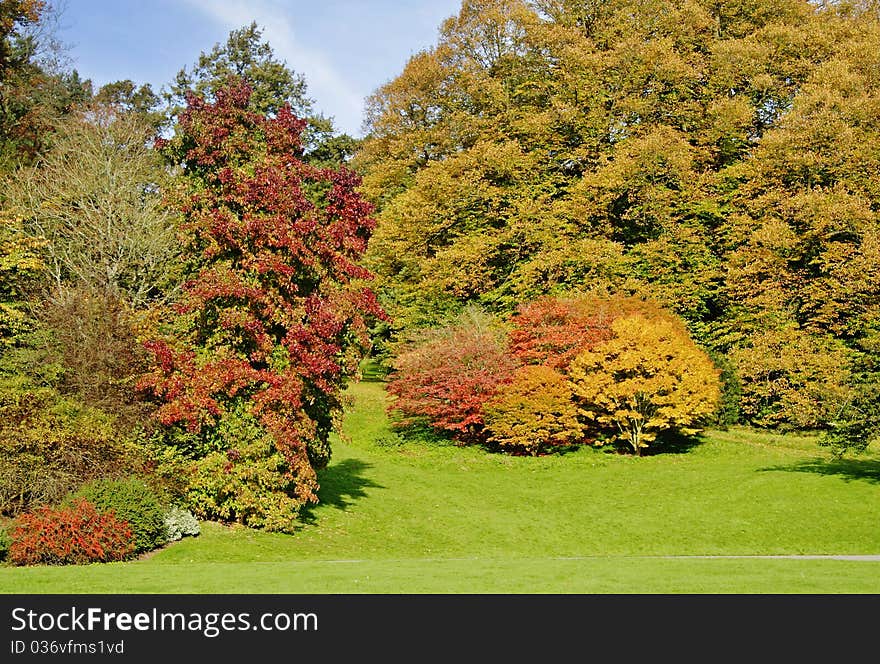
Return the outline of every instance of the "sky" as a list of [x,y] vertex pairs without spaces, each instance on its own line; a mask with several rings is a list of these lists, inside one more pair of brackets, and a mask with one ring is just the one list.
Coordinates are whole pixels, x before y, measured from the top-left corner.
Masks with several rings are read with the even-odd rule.
[[398,76],[411,56],[436,43],[441,21],[457,13],[462,0],[56,0],[61,10],[57,36],[67,47],[67,55],[82,78],[91,79],[96,89],[107,82],[129,79],[138,84],[149,83],[156,92],[168,85],[182,67],[192,68],[201,52],[209,52],[216,43],[225,43],[230,31],[257,21],[277,58],[305,77],[316,110],[333,119],[337,130],[362,137],[364,99],[386,82]]

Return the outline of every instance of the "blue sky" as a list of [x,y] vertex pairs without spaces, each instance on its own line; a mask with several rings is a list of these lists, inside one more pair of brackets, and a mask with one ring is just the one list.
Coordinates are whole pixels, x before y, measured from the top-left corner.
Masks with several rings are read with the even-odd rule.
[[209,51],[217,42],[225,42],[229,32],[255,21],[264,29],[263,35],[278,57],[307,79],[309,95],[316,101],[316,109],[333,118],[338,129],[360,136],[364,98],[385,82],[397,76],[411,55],[436,43],[440,22],[459,11],[460,0],[64,0],[58,35],[69,48],[68,54],[82,77],[92,79],[96,86],[122,78],[149,84],[156,90],[169,83],[182,67],[192,67],[201,51]]

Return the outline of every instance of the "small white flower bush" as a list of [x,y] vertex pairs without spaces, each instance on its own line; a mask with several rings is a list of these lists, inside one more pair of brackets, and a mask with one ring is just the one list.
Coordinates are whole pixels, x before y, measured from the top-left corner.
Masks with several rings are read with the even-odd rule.
[[194,515],[188,510],[176,506],[172,506],[165,516],[165,523],[169,542],[179,540],[185,536],[198,536],[200,533],[200,527],[198,522]]

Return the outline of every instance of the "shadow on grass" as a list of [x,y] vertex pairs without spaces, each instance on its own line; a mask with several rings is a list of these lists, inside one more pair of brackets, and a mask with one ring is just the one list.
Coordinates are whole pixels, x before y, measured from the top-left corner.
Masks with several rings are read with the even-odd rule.
[[687,436],[678,432],[666,431],[659,434],[656,440],[651,443],[646,449],[642,451],[642,456],[650,456],[662,454],[685,454],[705,442],[705,438],[699,435]]
[[758,472],[796,472],[811,473],[829,476],[836,476],[848,482],[853,481],[864,481],[880,485],[880,461],[867,459],[813,459],[782,466],[776,466],[758,469]]
[[377,438],[374,442],[379,447],[397,447],[408,443],[421,445],[436,446],[455,446],[459,444],[450,434],[436,429],[424,422],[416,420],[405,422],[392,420],[389,432]]
[[[358,459],[345,459],[318,472],[318,479],[320,486],[318,493],[319,502],[318,506],[330,506],[344,511],[357,500],[366,497],[366,488],[385,488],[383,486],[366,477],[365,473],[372,465]],[[314,525],[317,521],[314,511],[317,506],[308,505],[302,509],[301,519],[305,524]]]
[[389,369],[376,360],[372,359],[367,359],[360,364],[361,378],[362,382],[385,382],[388,376]]

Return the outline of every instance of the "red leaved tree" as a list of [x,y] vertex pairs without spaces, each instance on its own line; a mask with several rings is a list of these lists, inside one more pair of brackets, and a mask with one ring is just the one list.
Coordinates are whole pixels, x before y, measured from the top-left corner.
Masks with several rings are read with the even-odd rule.
[[341,412],[341,390],[368,345],[367,327],[371,318],[385,316],[366,283],[372,276],[359,265],[374,225],[371,205],[356,192],[360,178],[348,169],[319,169],[302,162],[301,135],[307,123],[294,116],[287,105],[270,118],[247,110],[251,89],[243,81],[217,91],[214,104],[190,95],[173,140],[159,140],[157,147],[182,169],[181,185],[170,197],[183,216],[182,234],[189,262],[172,335],[147,343],[156,360],[154,370],[141,384],[162,403],[157,414],[163,425],[184,425],[191,433],[215,426],[224,415],[243,406],[273,438],[297,505],[317,501],[316,469],[330,461],[328,437],[335,417]]

